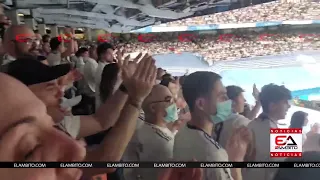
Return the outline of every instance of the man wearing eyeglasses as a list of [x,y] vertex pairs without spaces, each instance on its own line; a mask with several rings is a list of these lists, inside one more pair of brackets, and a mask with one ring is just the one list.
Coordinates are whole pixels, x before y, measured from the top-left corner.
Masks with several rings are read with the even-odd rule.
[[24,25],[12,25],[5,31],[3,42],[5,50],[5,54],[3,58],[3,62],[2,65],[8,64],[9,63],[15,60],[19,57],[22,57],[26,55],[31,55],[31,51],[33,46],[35,46],[32,44],[36,44],[37,40],[33,31],[28,27]]
[[[143,110],[145,114],[145,120],[142,126],[136,129],[135,133],[128,146],[125,154],[123,158],[124,161],[137,161],[135,162],[144,161],[167,161],[173,157],[173,153],[174,135],[167,127],[168,123],[176,121],[178,118],[177,107],[173,100],[173,96],[169,89],[165,86],[159,84],[154,86],[151,92],[148,96],[143,103]],[[124,174],[125,180],[136,180],[137,178],[148,179],[154,179],[157,175],[158,172],[157,169],[148,169],[140,168],[128,169],[124,169]]]

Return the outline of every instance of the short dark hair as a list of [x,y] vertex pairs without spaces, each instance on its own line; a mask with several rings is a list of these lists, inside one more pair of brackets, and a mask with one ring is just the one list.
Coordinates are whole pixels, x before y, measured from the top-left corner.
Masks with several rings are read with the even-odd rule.
[[46,34],[42,36],[42,40],[45,44],[46,43],[50,41],[50,35]]
[[227,95],[229,99],[234,100],[243,92],[245,91],[241,88],[241,87],[233,85],[229,86],[226,87],[227,93]]
[[205,71],[198,71],[186,76],[186,77],[182,86],[182,88],[183,96],[189,107],[191,113],[195,110],[195,102],[197,98],[202,97],[209,95],[211,91],[214,87],[215,82],[221,79],[221,76],[213,72]]
[[174,80],[174,78],[171,74],[167,73],[162,76],[162,80],[166,79],[170,79]]
[[50,46],[51,50],[57,50],[60,44],[61,44],[61,40],[57,37],[52,37],[54,38],[51,38],[50,42]]
[[181,87],[182,86],[186,77],[186,75],[183,76],[182,75],[179,79],[179,83]]
[[306,112],[301,111],[298,111],[294,112],[291,118],[290,125],[289,129],[290,128],[302,128],[304,124],[305,120],[308,115]]
[[98,58],[101,58],[99,57],[109,49],[113,49],[114,51],[114,46],[109,43],[105,42],[106,43],[99,44],[99,46],[97,48],[97,52]]
[[269,105],[272,103],[276,103],[282,100],[288,100],[292,99],[291,95],[291,91],[284,86],[282,84],[281,86],[274,84],[269,84],[264,86],[263,86],[261,91],[259,95],[259,100],[260,100],[263,112],[268,113],[269,111]]
[[80,56],[84,53],[89,51],[88,48],[84,47],[79,48],[78,50],[75,54],[75,56],[79,57]]

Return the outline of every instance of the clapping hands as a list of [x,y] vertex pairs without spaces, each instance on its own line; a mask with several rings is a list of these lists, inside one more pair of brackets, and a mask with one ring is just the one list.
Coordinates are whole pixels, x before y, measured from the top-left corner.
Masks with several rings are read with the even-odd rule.
[[[143,58],[141,53],[135,58],[131,61],[129,63],[130,56],[125,56],[127,57],[123,58],[124,51],[118,51],[117,54],[117,61],[119,66],[121,70],[121,74],[124,86],[127,88],[128,92],[130,98],[137,103],[142,103],[144,99],[150,92],[152,88],[155,83],[156,75],[156,70],[155,61],[152,57],[147,54],[143,55]],[[141,61],[138,60],[142,57]]]
[[247,151],[249,145],[252,141],[252,134],[250,130],[246,127],[241,127],[234,130],[233,133],[229,139],[226,146],[226,150],[228,154],[229,158],[229,161],[243,161]]

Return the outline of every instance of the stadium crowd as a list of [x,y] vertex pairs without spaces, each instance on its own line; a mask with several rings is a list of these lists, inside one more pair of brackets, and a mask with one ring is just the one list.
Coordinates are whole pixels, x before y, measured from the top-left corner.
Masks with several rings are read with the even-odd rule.
[[319,20],[320,8],[320,2],[311,2],[289,3],[277,1],[276,2],[272,2],[256,5],[234,10],[202,16],[175,21],[167,23],[168,26],[187,26],[194,25],[217,24],[240,23],[249,23],[269,21],[274,21],[297,20]]
[[131,52],[136,52],[140,51],[147,52],[153,55],[158,54],[178,53],[185,52],[192,52],[202,57],[211,64],[216,61],[229,60],[233,60],[242,58],[262,56],[270,55],[287,54],[295,51],[310,50],[320,50],[320,34],[312,34],[315,36],[306,36],[304,37],[296,33],[277,33],[273,32],[268,36],[264,36],[266,32],[251,32],[247,32],[235,33],[228,37],[221,35],[204,34],[193,36],[189,39],[180,40],[176,37],[166,38],[162,35],[154,36],[151,42],[142,42],[128,43],[125,47]]
[[[0,167],[0,176],[7,180],[94,180],[186,180],[311,180],[319,178],[320,172],[318,168],[232,168],[226,167],[212,168],[120,168],[117,162],[151,162],[155,164],[167,161],[184,162],[238,162],[270,162],[274,163],[286,161],[305,162],[320,161],[320,140],[319,127],[316,123],[310,132],[306,133],[303,140],[304,153],[291,153],[293,158],[274,158],[270,156],[270,128],[278,128],[278,121],[284,119],[290,106],[291,92],[284,85],[268,84],[259,89],[253,84],[252,95],[256,101],[254,107],[248,106],[243,94],[244,90],[238,86],[223,86],[221,75],[207,71],[199,71],[180,77],[174,77],[164,69],[155,66],[155,61],[151,55],[141,53],[135,57],[125,56],[126,51],[134,50],[141,52],[145,49],[141,46],[130,46],[118,48],[109,43],[94,44],[90,47],[79,47],[77,42],[73,37],[75,31],[71,28],[65,28],[65,33],[69,35],[67,41],[47,35],[42,36],[25,25],[12,25],[2,12],[0,22],[3,34],[3,40],[1,44],[0,89],[0,162],[15,162],[16,168]],[[297,112],[292,116],[290,127],[302,129],[308,122],[308,113]],[[25,168],[24,164],[31,163],[37,164],[41,162],[57,162],[61,164],[77,162],[68,167],[36,168]],[[108,165],[98,168],[81,168],[81,162],[100,162]],[[182,43],[182,49],[187,50],[189,43]],[[200,41],[200,45],[204,50],[206,44]],[[107,162],[115,162],[117,166],[111,166]],[[24,34],[23,39],[16,39],[20,34]],[[228,42],[229,49],[234,47]],[[204,41],[213,47],[210,41]],[[258,115],[261,108],[263,113]]]

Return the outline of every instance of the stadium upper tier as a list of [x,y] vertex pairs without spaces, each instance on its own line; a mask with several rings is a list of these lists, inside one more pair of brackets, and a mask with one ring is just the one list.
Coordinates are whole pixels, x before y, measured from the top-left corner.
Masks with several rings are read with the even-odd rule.
[[136,42],[134,43],[129,43],[125,45],[128,49],[129,52],[144,51],[153,54],[162,54],[173,53],[190,52],[194,53],[203,58],[210,64],[212,64],[216,61],[229,60],[234,60],[242,58],[262,56],[270,55],[285,54],[297,51],[312,50],[320,50],[320,34],[312,34],[315,36],[302,36],[298,33],[282,33],[275,31],[269,32],[270,36],[265,36],[266,32],[256,33],[258,32],[240,32],[229,38],[225,39],[221,39],[221,35],[203,34],[197,35],[197,37],[188,41],[180,41],[178,38],[164,34],[159,34],[150,42],[137,42],[137,40],[133,38],[131,42]]
[[255,27],[274,26],[284,24],[320,24],[320,2],[310,2],[292,3],[270,2],[271,3],[266,3],[243,8],[209,15],[201,16],[174,21],[158,26],[151,26],[137,30],[135,31],[144,33],[151,32],[174,31],[192,31],[197,30],[220,29],[236,28],[251,27]]
[[310,2],[292,3],[270,2],[271,3],[266,3],[229,11],[224,12],[220,13],[216,13],[211,15],[202,16],[175,21],[167,23],[168,26],[178,26],[212,24],[240,23],[264,22],[265,21],[275,21],[298,20],[320,20],[320,2]]

